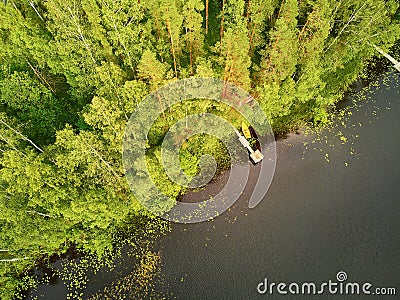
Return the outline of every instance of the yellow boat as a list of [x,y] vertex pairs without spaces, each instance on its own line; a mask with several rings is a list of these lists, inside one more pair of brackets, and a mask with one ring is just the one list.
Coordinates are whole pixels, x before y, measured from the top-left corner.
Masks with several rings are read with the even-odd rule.
[[248,126],[243,122],[242,123],[242,131],[245,138],[247,139],[251,138],[251,134]]

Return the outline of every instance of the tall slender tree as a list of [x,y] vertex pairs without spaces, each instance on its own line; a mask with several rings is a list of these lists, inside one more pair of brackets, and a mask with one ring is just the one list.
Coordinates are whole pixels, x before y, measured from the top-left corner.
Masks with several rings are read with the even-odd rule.
[[259,75],[261,82],[268,81],[281,81],[294,74],[295,74],[298,57],[298,30],[297,26],[298,6],[296,0],[284,0],[281,5],[278,18],[270,35],[271,36],[268,48],[263,52],[261,63],[261,71]]
[[188,49],[189,55],[190,72],[193,74],[193,65],[195,60],[201,53],[203,49],[204,39],[202,28],[202,23],[203,19],[201,13],[204,8],[204,6],[200,0],[189,0],[183,4],[183,14],[184,20],[183,25],[185,30],[186,44]]
[[181,31],[183,23],[183,18],[182,14],[181,9],[175,1],[164,0],[160,0],[159,5],[160,3],[159,10],[160,16],[166,28],[172,56],[173,60],[173,65],[174,73],[177,78],[178,72],[180,65],[180,56],[182,48]]
[[248,34],[245,17],[244,16],[244,0],[234,0],[227,3],[224,9],[224,21],[221,25],[221,29],[224,31],[221,42],[217,46],[217,51],[220,56],[220,63],[223,69],[222,74],[223,80],[235,83],[247,89],[250,88],[250,73],[249,69],[251,62],[249,55],[249,43],[247,34]]

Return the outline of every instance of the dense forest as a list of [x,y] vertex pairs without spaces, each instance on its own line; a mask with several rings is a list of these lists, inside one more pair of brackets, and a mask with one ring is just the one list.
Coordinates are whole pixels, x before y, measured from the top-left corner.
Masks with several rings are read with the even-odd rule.
[[[56,253],[63,254],[73,245],[82,250],[100,255],[113,248],[116,236],[128,226],[159,221],[146,213],[130,192],[121,162],[122,141],[126,124],[136,106],[148,93],[169,82],[190,76],[219,78],[237,84],[252,94],[269,118],[275,133],[279,134],[303,124],[324,124],[328,119],[328,111],[362,72],[368,61],[377,54],[373,44],[389,52],[400,38],[399,3],[395,0],[186,0],[113,0],[62,0],[5,1],[0,6],[0,218],[0,299],[10,299],[30,283],[24,274],[40,260]],[[183,189],[170,183],[160,167],[157,142],[153,142],[147,163],[153,166],[153,174],[169,195],[177,197]],[[218,142],[197,137],[186,150],[184,170],[196,173],[196,156],[215,147]],[[214,111],[216,107],[206,102],[198,105],[193,102],[175,112],[200,111]],[[159,119],[159,135],[165,134],[171,119]]]

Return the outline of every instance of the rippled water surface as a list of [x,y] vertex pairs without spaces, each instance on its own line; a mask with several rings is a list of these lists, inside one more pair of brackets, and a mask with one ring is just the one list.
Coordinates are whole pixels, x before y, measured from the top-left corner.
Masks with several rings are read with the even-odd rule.
[[[339,114],[332,126],[317,134],[293,134],[277,142],[278,158],[276,172],[268,194],[256,208],[248,209],[248,199],[257,177],[255,172],[250,179],[249,187],[231,209],[212,221],[189,225],[174,224],[172,232],[158,241],[157,247],[162,257],[162,276],[165,282],[161,289],[166,289],[177,299],[267,299],[276,295],[258,295],[256,287],[265,278],[274,282],[311,282],[320,283],[335,279],[339,271],[347,272],[348,282],[369,282],[378,287],[396,287],[400,294],[400,160],[400,113],[399,74],[388,74],[385,82],[381,77],[378,87],[372,87],[360,94],[352,95],[344,105],[348,108]],[[97,275],[89,276],[89,287],[84,294],[88,296],[98,290],[102,290],[119,276],[116,272],[101,272]],[[66,287],[60,282],[49,286],[41,286],[29,296],[36,296],[40,299],[63,299],[66,293]],[[365,100],[353,106],[351,100],[365,96]],[[311,299],[310,296],[297,296],[293,299]],[[223,185],[223,180],[214,184],[213,189]],[[129,261],[121,261],[121,265],[129,265]],[[345,296],[335,296],[340,300]]]
[[[175,225],[171,234],[162,242],[163,270],[167,283],[177,299],[254,299],[271,298],[271,295],[258,295],[256,287],[265,277],[274,282],[323,282],[336,279],[338,271],[346,271],[349,281],[370,282],[375,286],[394,287],[400,292],[400,160],[400,99],[397,73],[386,79],[389,89],[381,78],[379,86],[361,93],[367,97],[337,118],[332,126],[318,134],[304,135],[291,135],[286,139],[277,142],[278,159],[276,172],[270,189],[264,200],[254,209],[247,208],[250,191],[244,194],[230,211],[211,222],[187,225]],[[353,100],[363,96],[352,95]]]

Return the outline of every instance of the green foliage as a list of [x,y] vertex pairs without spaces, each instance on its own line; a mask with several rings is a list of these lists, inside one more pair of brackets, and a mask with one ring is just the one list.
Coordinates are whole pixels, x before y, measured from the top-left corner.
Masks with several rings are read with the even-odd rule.
[[157,58],[155,53],[150,50],[146,50],[143,54],[139,63],[138,68],[138,74],[139,78],[143,79],[148,81],[153,89],[155,89],[162,84],[165,79],[167,69],[167,65],[160,62]]
[[56,130],[60,130],[68,119],[67,112],[68,107],[61,100],[56,98],[46,87],[30,77],[29,73],[25,72],[16,72],[6,77],[0,81],[0,105],[3,105],[9,114],[16,116],[25,127],[23,131],[35,140],[42,144],[46,144],[52,141],[55,135]]
[[278,4],[278,1],[257,0],[253,0],[248,2],[246,11],[248,31],[248,35],[251,52],[251,57],[255,58],[254,57],[256,48],[265,47],[266,31],[267,31],[268,21],[271,18],[274,11]]
[[200,12],[204,9],[203,3],[199,0],[189,0],[184,4],[183,9],[183,24],[186,34],[185,33],[186,44],[189,49],[189,62],[192,75],[193,73],[193,64],[197,57],[203,53],[204,39],[202,28],[202,23],[203,19]]
[[[32,284],[27,272],[37,261],[56,253],[64,253],[72,243],[85,251],[102,255],[112,248],[119,233],[133,226],[147,228],[144,223],[132,223],[132,215],[141,218],[148,214],[129,191],[121,161],[122,139],[128,119],[139,103],[148,93],[171,81],[191,76],[220,78],[238,84],[253,94],[270,119],[276,133],[281,133],[304,123],[324,124],[329,121],[327,110],[339,100],[375,53],[373,43],[398,58],[400,30],[399,6],[396,0],[295,1],[239,0],[208,0],[208,12],[202,0],[143,0],[134,2],[127,0],[50,0],[26,1],[14,0],[0,5],[0,210],[0,251],[0,281],[0,299],[10,299]],[[166,194],[174,198],[185,191],[182,187],[172,182],[164,172],[161,162],[160,144],[168,129],[178,120],[191,113],[206,112],[225,117],[238,128],[243,120],[228,107],[205,100],[191,100],[170,109],[157,119],[150,133],[146,161],[153,179]],[[212,153],[221,168],[229,164],[225,147],[214,138],[198,135],[184,142],[180,154],[181,167],[189,175],[196,175],[199,170],[199,156]],[[164,103],[156,101],[155,105],[163,109]],[[208,32],[205,28],[206,13],[208,17]]]
[[285,0],[280,8],[279,15],[274,27],[270,34],[270,42],[268,47],[265,52],[261,61],[261,66],[262,70],[261,75],[263,77],[268,81],[275,80],[273,81],[283,80],[295,73],[298,59],[298,31],[297,26],[298,6],[296,0]]

